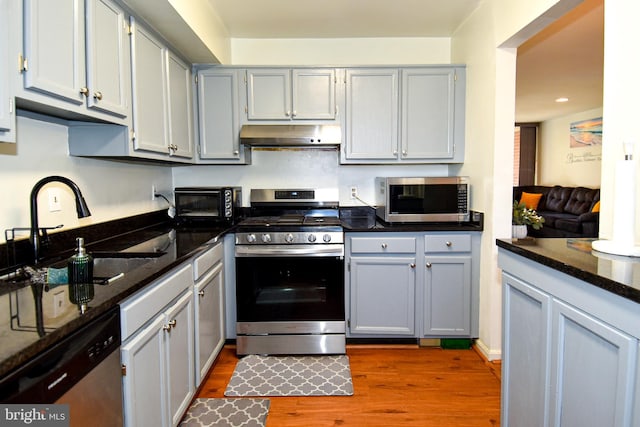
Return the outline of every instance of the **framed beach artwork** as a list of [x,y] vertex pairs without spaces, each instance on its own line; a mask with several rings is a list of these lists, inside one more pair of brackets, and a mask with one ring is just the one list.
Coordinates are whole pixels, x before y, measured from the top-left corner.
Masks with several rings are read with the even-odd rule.
[[570,125],[570,148],[575,148],[597,146],[602,146],[602,117],[569,123]]

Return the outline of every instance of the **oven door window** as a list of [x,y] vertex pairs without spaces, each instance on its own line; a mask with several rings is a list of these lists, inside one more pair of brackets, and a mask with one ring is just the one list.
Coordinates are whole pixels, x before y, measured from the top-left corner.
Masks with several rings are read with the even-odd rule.
[[275,321],[344,320],[344,260],[338,257],[322,257],[311,256],[307,257],[236,257],[236,279],[237,321],[244,322]]

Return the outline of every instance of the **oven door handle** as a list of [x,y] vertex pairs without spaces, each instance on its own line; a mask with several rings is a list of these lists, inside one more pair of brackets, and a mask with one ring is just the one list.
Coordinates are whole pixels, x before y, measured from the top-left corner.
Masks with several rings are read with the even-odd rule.
[[276,245],[257,245],[253,246],[245,245],[235,245],[235,253],[236,257],[266,257],[289,256],[295,257],[298,256],[314,256],[327,257],[331,256],[344,257],[344,245],[340,244],[328,244],[326,245],[302,245],[298,246]]

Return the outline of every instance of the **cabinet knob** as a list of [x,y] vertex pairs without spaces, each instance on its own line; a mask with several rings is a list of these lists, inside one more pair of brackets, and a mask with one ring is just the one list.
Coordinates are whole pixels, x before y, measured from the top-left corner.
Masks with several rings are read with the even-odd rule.
[[292,115],[294,118],[297,114],[296,110],[293,110]]
[[416,265],[415,263],[412,263],[408,265],[413,269],[417,266]]
[[426,268],[431,268],[432,266],[433,265],[429,262],[426,263]]
[[99,91],[98,91],[94,93],[93,97],[98,100],[102,100],[103,96],[101,92]]
[[388,245],[386,243],[382,243],[381,245],[382,249],[387,249]]
[[163,330],[170,332],[171,329],[176,327],[177,321],[174,319],[170,321],[167,324],[163,325]]
[[291,115],[291,113],[288,109],[288,111],[286,111],[285,115],[288,117],[292,116]]
[[403,150],[402,153],[403,156],[407,156],[407,151],[405,150]]
[[235,155],[239,155],[239,150],[234,150],[233,154]]
[[198,294],[200,297],[204,297],[205,293],[204,290],[200,290],[198,293]]
[[395,157],[398,153],[398,151],[396,150],[395,151],[394,149],[393,154]]
[[80,94],[85,95],[83,96],[88,97],[89,93],[89,89],[86,87],[82,87],[80,90]]
[[445,244],[447,247],[451,247],[452,246],[452,242],[450,241],[446,241]]

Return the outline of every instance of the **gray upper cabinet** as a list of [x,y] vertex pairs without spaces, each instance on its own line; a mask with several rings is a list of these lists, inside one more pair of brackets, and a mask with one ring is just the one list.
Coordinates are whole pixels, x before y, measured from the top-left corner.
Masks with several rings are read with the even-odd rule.
[[246,71],[247,95],[247,120],[274,121],[309,120],[332,121],[336,119],[338,108],[336,102],[336,71],[332,69],[313,68],[305,69],[250,69]]
[[48,107],[48,111],[59,111],[60,115],[75,118],[90,116],[118,123],[126,123],[122,120],[129,115],[129,54],[126,36],[128,30],[124,11],[110,0],[28,0],[23,2],[23,47],[20,53],[23,78],[22,90],[17,91],[17,97]]
[[192,158],[192,114],[190,74],[189,67],[170,53],[166,45],[150,31],[141,25],[132,16],[131,20],[132,34],[131,44],[133,103],[133,129],[134,149],[161,154],[167,157]]
[[346,139],[342,152],[342,162],[366,162],[393,161],[397,160],[398,134],[398,91],[399,85],[398,81],[399,71],[395,69],[348,69],[346,73]]
[[[5,66],[0,66],[0,142],[15,142],[15,112],[14,101],[9,78],[9,67]],[[10,0],[0,0],[0,8],[3,12],[0,16],[0,63],[5,64],[10,64],[10,42],[12,34],[11,21],[13,14],[12,10],[14,2]]]
[[127,117],[130,106],[129,54],[129,45],[127,37],[128,26],[125,12],[109,0],[86,0],[86,31],[87,99],[89,108],[95,109],[123,117]]
[[[240,84],[244,75],[244,70],[230,69],[204,69],[197,72],[197,88],[199,148],[198,163],[215,163],[246,164],[250,162],[250,150],[246,149],[240,145],[239,135],[240,129],[240,116],[241,108],[240,99],[245,96],[244,85]],[[238,92],[242,90],[242,95]]]
[[193,158],[193,143],[194,139],[193,132],[193,110],[191,77],[192,75],[190,66],[179,58],[172,52],[168,50],[167,69],[168,94],[169,140],[169,145],[174,147],[173,155],[189,158]]
[[84,104],[85,70],[84,0],[24,0],[24,51],[23,64],[25,88],[44,93],[77,105]]
[[144,150],[165,154],[169,154],[168,137],[169,128],[166,107],[168,100],[166,80],[167,72],[167,49],[165,45],[132,17],[131,21],[132,33],[131,38],[133,104],[133,121],[134,143],[135,149]]
[[402,70],[402,93],[401,160],[416,160],[437,159],[450,160],[454,158],[455,150],[461,143],[455,144],[457,133],[465,129],[456,127],[456,90],[457,70],[449,68],[423,68],[419,69],[408,69]]
[[464,119],[465,71],[463,67],[450,66],[392,69],[379,68],[371,69],[347,69],[346,88],[347,110],[345,145],[341,154],[341,162],[346,163],[461,163],[464,158]]

